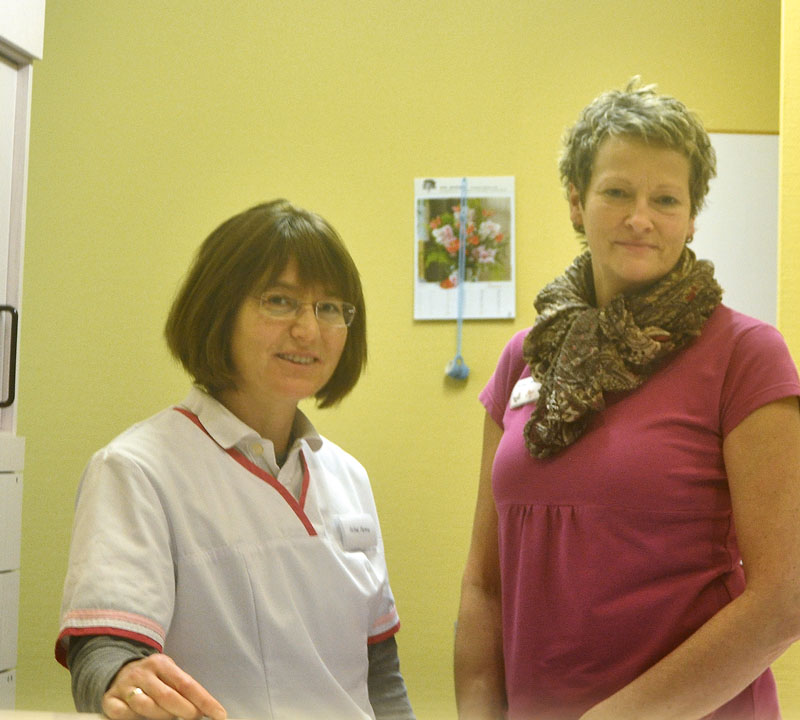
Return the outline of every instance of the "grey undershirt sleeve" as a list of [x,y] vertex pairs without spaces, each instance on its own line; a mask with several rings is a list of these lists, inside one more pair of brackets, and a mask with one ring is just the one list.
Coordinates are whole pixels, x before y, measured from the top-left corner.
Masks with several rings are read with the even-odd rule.
[[121,667],[131,661],[141,659],[157,651],[153,647],[138,642],[110,635],[80,636],[71,637],[66,661],[71,674],[72,693],[76,711],[102,713],[102,700],[103,696]]
[[368,646],[369,669],[368,680],[369,699],[377,720],[415,720],[415,716],[410,704],[403,678],[400,672],[398,651],[395,636]]

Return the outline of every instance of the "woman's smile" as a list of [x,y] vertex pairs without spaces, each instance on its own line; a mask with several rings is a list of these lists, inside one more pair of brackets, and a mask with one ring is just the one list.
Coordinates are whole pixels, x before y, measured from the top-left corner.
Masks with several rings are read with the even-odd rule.
[[309,365],[318,361],[316,357],[291,353],[279,353],[278,357],[284,360],[286,360],[294,364],[305,365]]

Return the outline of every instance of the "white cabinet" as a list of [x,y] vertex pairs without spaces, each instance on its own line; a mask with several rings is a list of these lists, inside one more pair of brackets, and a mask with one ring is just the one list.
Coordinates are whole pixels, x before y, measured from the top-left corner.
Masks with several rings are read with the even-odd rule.
[[[18,617],[22,490],[22,472],[0,471],[0,709],[10,709],[14,707],[15,669],[17,657]],[[20,438],[6,438],[3,447],[7,450],[14,448],[13,457],[2,458],[6,461],[2,466],[4,470],[16,465],[21,469],[22,456],[24,452],[24,440]]]
[[17,404],[17,362],[21,323],[22,275],[31,97],[32,63],[42,55],[45,0],[0,0],[0,709],[14,709],[19,606],[22,477],[24,458],[24,439],[16,436]]

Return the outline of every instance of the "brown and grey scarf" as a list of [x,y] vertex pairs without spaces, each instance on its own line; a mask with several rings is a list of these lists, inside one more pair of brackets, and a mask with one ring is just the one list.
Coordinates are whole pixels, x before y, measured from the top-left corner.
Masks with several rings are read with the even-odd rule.
[[584,432],[593,414],[605,408],[604,392],[627,391],[635,389],[654,373],[665,359],[700,334],[703,325],[721,300],[722,290],[714,278],[714,267],[709,261],[698,260],[687,246],[675,267],[662,279],[640,291],[615,296],[606,307],[596,308],[591,257],[588,251],[579,256],[562,276],[550,283],[539,293],[534,304],[539,315],[523,346],[524,359],[530,365],[533,377],[541,383],[537,406],[525,428],[526,446],[533,457],[546,458],[575,442]]

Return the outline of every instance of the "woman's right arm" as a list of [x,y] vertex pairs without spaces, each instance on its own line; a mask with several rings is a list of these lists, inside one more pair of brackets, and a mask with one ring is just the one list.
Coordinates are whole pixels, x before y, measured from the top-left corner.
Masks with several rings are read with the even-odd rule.
[[170,720],[176,717],[192,720],[207,717],[217,720],[225,720],[225,709],[196,681],[181,669],[167,656],[143,644],[111,636],[98,635],[72,639],[67,662],[73,679],[73,691],[76,707],[80,711],[103,712],[105,716],[114,720],[137,720],[142,717],[156,720]]
[[470,720],[503,718],[505,713],[505,690],[502,645],[500,580],[497,515],[491,487],[492,464],[502,435],[502,429],[487,412],[485,420],[479,487],[470,548],[462,582],[461,599],[456,632],[454,665],[456,700],[460,720]]

